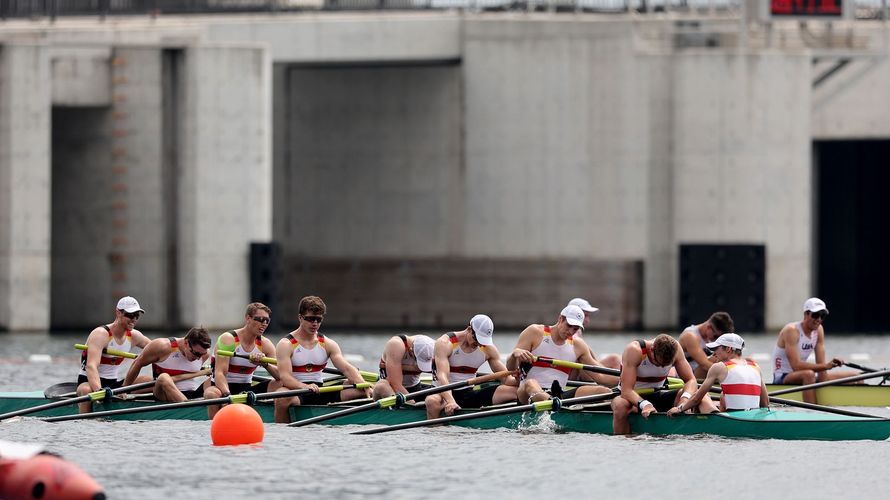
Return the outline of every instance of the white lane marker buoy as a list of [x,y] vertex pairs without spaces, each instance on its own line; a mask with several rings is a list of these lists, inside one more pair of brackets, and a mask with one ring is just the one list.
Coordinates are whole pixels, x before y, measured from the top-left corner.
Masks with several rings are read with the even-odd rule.
[[52,357],[48,354],[31,354],[27,360],[31,363],[52,363]]

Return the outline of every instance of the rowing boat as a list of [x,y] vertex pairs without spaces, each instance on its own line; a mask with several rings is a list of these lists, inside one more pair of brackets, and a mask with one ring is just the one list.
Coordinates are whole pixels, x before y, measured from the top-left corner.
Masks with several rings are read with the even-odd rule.
[[[707,434],[736,438],[806,439],[821,440],[885,440],[890,438],[890,420],[771,409],[761,409],[706,415],[681,415],[670,419],[664,414],[654,414],[647,420],[637,415],[630,415],[630,424],[634,432],[656,435],[690,435]],[[612,433],[612,413],[607,411],[569,408],[558,412],[538,414],[528,413],[479,418],[457,423],[456,425],[485,429],[504,428],[523,428],[541,425],[553,426],[561,431],[608,434]],[[324,423],[335,425],[391,425],[422,420],[426,417],[424,406],[409,405],[396,410],[384,409],[366,411],[330,420]],[[116,415],[109,418],[117,420],[207,420],[206,407],[189,407],[152,412]],[[34,406],[47,402],[42,392],[0,393],[0,413]],[[291,417],[294,421],[331,413],[365,400],[336,405],[291,407]],[[140,407],[155,404],[150,401],[128,398],[114,398],[111,402],[95,403],[95,411]],[[273,404],[259,402],[254,407],[266,423],[274,422]],[[77,412],[76,404],[34,414],[38,416],[70,415]],[[465,414],[476,410],[460,410]]]

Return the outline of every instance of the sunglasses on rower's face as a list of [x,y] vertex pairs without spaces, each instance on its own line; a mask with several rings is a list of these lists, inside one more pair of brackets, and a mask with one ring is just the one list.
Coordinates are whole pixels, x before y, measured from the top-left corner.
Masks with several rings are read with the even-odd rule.
[[323,320],[323,316],[302,316],[301,314],[302,319],[308,322],[313,323],[321,323]]
[[824,320],[826,316],[827,317],[828,313],[823,310],[824,311],[812,312],[811,311],[810,315],[813,319]]
[[201,352],[195,351],[194,346],[190,343],[192,342],[188,342],[190,352],[197,358],[203,357],[206,353],[206,349],[210,348],[209,347],[209,346],[204,347],[205,351]]
[[138,320],[140,318],[142,313],[138,311],[130,313],[122,310],[122,313],[126,318],[134,320]]
[[252,319],[257,322],[265,324],[268,324],[270,321],[270,317],[253,316]]

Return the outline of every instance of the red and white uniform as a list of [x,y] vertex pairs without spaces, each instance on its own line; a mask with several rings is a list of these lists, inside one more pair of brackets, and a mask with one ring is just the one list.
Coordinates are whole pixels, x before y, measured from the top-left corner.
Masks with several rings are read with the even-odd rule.
[[[812,330],[809,334],[805,333],[802,327],[802,323],[798,322],[796,325],[799,335],[797,348],[800,354],[799,359],[804,362],[814,351],[818,338],[818,330]],[[774,377],[778,374],[787,374],[792,372],[793,370],[787,356],[786,348],[782,348],[776,345],[773,352],[774,372]]]
[[648,354],[648,348],[643,340],[637,342],[641,345],[642,361],[637,370],[637,378],[633,389],[646,388],[660,388],[664,386],[669,372],[673,366],[673,364],[664,367],[656,365],[649,360]]
[[[107,355],[103,352],[99,363],[98,370],[100,378],[109,379],[119,379],[118,374],[119,366],[125,358],[121,357]],[[132,344],[131,340],[132,332],[128,330],[125,335],[121,343],[117,343],[114,338],[108,325],[102,325],[107,330],[109,339],[106,349],[111,349],[126,352],[131,352]],[[83,351],[81,357],[81,366],[80,375],[86,376],[87,351]]]
[[[257,367],[248,359],[236,356],[232,356],[229,360],[229,367],[226,376],[227,383],[237,383],[248,384],[252,382],[252,376]],[[237,334],[233,331],[230,331],[234,338],[235,354],[248,356],[256,349],[262,350],[262,337],[258,335],[254,347],[248,351],[244,349]]]
[[721,410],[743,410],[756,408],[760,407],[760,398],[762,381],[760,372],[756,368],[756,363],[752,360],[732,360],[724,362],[728,370],[727,374],[721,385],[722,392],[721,401]]
[[[544,334],[541,343],[530,352],[536,356],[573,362],[577,361],[572,337],[567,338],[563,345],[557,345],[552,339],[550,326],[544,326]],[[529,378],[537,380],[543,389],[549,389],[554,380],[558,381],[561,387],[565,387],[572,369],[564,367],[557,367],[542,361],[536,361],[523,378]]]
[[[178,339],[172,337],[169,339],[171,347],[171,354],[163,360],[152,364],[152,372],[155,379],[162,373],[166,373],[171,376],[189,373],[194,373],[200,370],[203,362],[201,358],[197,358],[190,362],[183,353],[179,350]],[[188,380],[182,380],[175,382],[176,387],[181,391],[192,391],[196,389],[201,385],[202,380],[199,376]]]
[[[474,377],[479,367],[487,361],[487,357],[484,351],[484,346],[479,346],[470,352],[466,352],[461,349],[456,333],[452,332],[449,336],[449,340],[451,343],[452,351],[449,357],[449,368],[448,379],[449,383],[461,382]],[[434,386],[439,384],[434,378]]]
[[321,384],[322,380],[322,371],[326,366],[329,360],[329,356],[325,348],[325,336],[317,332],[316,337],[317,341],[316,345],[308,349],[302,346],[296,338],[289,334],[286,337],[294,347],[294,350],[291,357],[292,373],[300,382]]

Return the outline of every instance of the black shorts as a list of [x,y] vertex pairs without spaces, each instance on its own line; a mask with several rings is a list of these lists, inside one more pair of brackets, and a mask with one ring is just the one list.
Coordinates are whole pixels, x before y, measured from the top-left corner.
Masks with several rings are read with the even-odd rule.
[[[123,383],[123,380],[112,379],[104,378],[100,378],[100,382],[103,388],[109,387],[113,389],[121,387]],[[77,385],[88,382],[88,379],[86,375],[79,375],[77,381]]]
[[643,398],[651,402],[655,407],[658,412],[666,412],[675,406],[676,397],[680,389],[676,389],[672,390],[657,390],[653,393],[642,395]]
[[305,394],[297,396],[301,405],[324,405],[341,401],[341,391],[332,391],[334,392],[316,393]]
[[203,391],[204,391],[203,387],[199,386],[199,387],[193,390],[183,391],[179,391],[188,399],[194,399],[203,397]]
[[[420,383],[406,388],[409,394],[412,393],[417,392],[421,390],[428,389],[432,387],[431,385]],[[425,400],[426,396],[418,398],[409,400],[419,403]]]
[[496,384],[483,387],[478,390],[471,388],[457,390],[453,390],[452,393],[456,403],[462,408],[480,408],[486,406],[491,406],[493,401],[493,396],[499,385]]
[[228,383],[230,394],[238,394],[250,391],[256,394],[268,392],[269,379],[255,383]]

